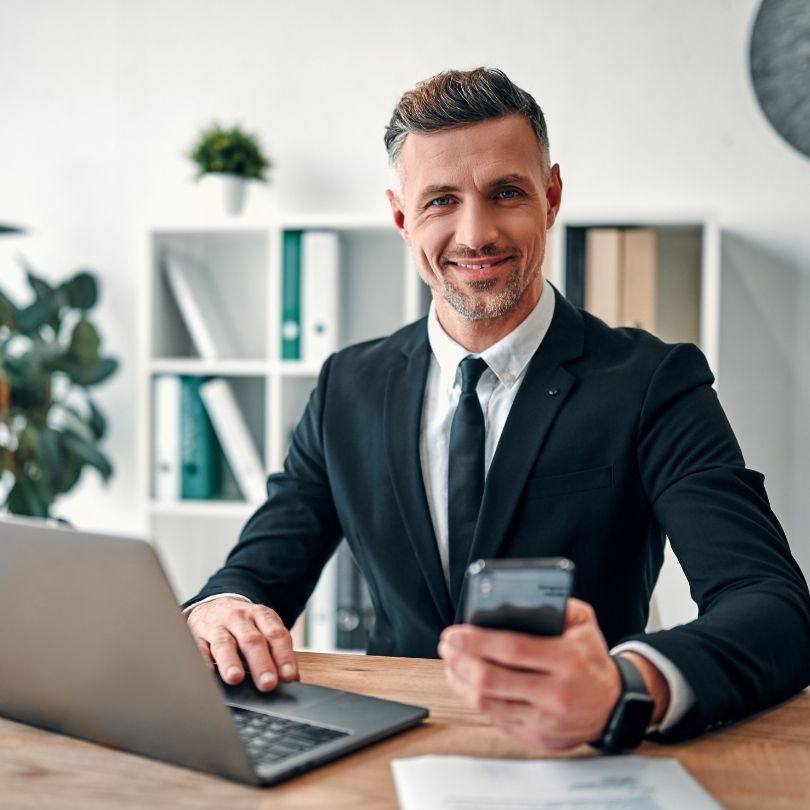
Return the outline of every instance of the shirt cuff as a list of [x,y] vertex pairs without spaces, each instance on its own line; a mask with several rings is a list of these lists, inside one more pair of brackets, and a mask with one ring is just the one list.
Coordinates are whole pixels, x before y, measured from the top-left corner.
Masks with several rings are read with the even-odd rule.
[[247,602],[252,603],[252,600],[240,594],[232,593],[222,593],[209,596],[194,603],[185,608],[182,612],[183,615],[187,615],[192,610],[199,605],[221,598],[227,597],[239,599]]
[[660,652],[649,645],[638,641],[628,641],[617,646],[610,650],[611,655],[624,651],[631,651],[639,654],[651,662],[662,674],[668,685],[670,696],[668,709],[659,724],[649,726],[648,732],[656,731],[665,732],[677,723],[695,703],[695,697],[692,689],[676,665]]

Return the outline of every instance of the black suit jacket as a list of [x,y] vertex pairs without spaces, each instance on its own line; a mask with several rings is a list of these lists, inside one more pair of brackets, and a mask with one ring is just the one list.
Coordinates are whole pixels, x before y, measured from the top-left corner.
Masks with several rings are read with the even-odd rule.
[[[668,345],[637,329],[612,329],[558,296],[550,329],[531,362],[505,426],[488,475],[470,558],[564,556],[576,563],[575,595],[592,604],[609,646],[629,638],[641,638],[675,662],[696,693],[696,704],[668,736],[679,738],[737,718],[799,691],[810,679],[810,603],[806,585],[768,503],[761,474],[748,470],[712,386],[713,378],[702,354],[691,344]],[[434,657],[440,630],[460,617],[445,585],[424,489],[419,456],[420,417],[430,352],[424,319],[387,338],[351,347],[332,356],[326,363],[293,439],[283,473],[269,476],[267,502],[251,517],[227,562],[193,601],[216,593],[237,592],[274,608],[289,627],[303,608],[327,559],[345,535],[369,586],[377,619],[368,650],[373,654]],[[645,636],[650,596],[661,564],[667,534],[690,582],[700,618],[687,625]]]

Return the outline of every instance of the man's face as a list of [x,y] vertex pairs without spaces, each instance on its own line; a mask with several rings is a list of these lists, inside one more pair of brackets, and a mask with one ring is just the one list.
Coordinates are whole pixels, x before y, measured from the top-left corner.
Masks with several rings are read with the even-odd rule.
[[502,319],[513,328],[525,317],[539,298],[542,282],[540,270],[545,248],[546,230],[553,224],[560,202],[561,182],[557,165],[545,172],[536,139],[529,123],[517,114],[427,134],[408,134],[400,156],[401,193],[388,192],[396,225],[412,249],[420,275],[431,288],[440,319],[445,328],[460,320]]

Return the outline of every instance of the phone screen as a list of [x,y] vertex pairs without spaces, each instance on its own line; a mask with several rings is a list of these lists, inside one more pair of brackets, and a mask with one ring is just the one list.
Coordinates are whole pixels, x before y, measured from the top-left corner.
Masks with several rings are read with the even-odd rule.
[[468,576],[464,621],[480,626],[539,635],[559,635],[564,629],[567,600],[571,590],[574,566],[569,560],[556,559],[547,561],[526,560],[522,566],[518,560],[510,560],[506,568],[501,561],[480,561],[471,565]]

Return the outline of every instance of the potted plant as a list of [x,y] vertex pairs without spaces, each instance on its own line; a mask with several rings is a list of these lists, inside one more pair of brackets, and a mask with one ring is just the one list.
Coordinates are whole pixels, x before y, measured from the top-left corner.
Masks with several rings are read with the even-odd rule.
[[98,300],[98,285],[92,273],[81,271],[55,287],[24,267],[34,297],[30,305],[18,306],[0,289],[0,501],[10,513],[50,518],[53,501],[74,488],[85,466],[95,468],[106,482],[112,474],[112,464],[98,447],[106,432],[106,419],[91,397],[90,390],[109,378],[119,366],[117,360],[102,355],[100,335],[88,316]]
[[243,209],[246,190],[246,181],[251,180],[267,183],[266,172],[273,164],[265,155],[256,137],[244,131],[237,125],[230,129],[226,129],[215,123],[201,132],[197,141],[188,155],[198,168],[197,180],[206,175],[217,175],[222,177],[226,210],[231,214],[237,214]]

